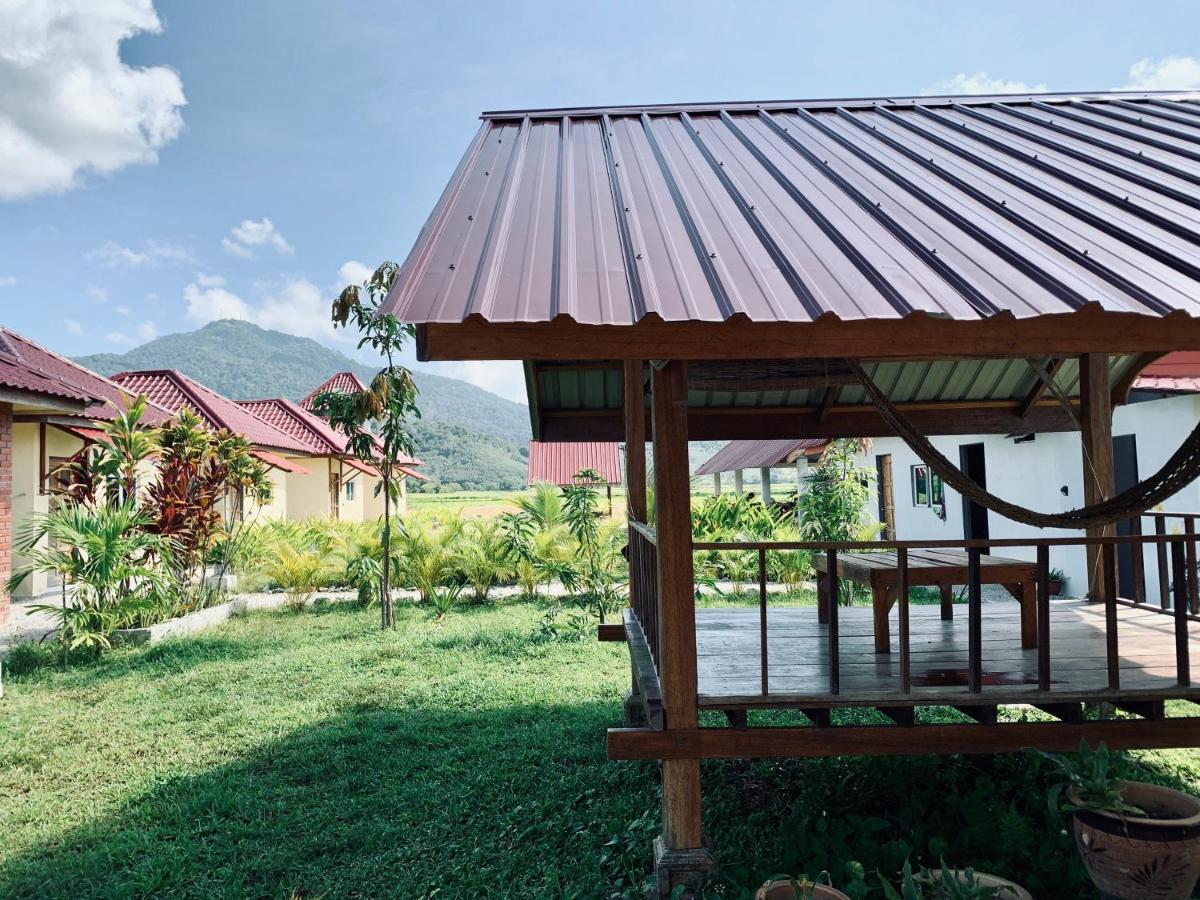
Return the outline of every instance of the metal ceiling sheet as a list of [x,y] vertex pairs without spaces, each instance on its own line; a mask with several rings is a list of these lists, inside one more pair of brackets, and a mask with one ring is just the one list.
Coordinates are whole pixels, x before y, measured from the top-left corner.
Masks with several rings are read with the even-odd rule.
[[[899,318],[916,311],[968,321],[1006,313],[1020,318],[1067,312],[1089,305],[1141,314],[1200,313],[1200,92],[711,104],[498,113],[487,116],[397,278],[386,307],[409,323],[457,323],[474,316],[496,323],[546,322],[562,315],[582,324],[631,325],[650,315],[669,321],[721,321],[739,315],[755,322],[807,322],[827,314],[846,320]],[[979,372],[981,383],[1006,377],[1002,371]]]

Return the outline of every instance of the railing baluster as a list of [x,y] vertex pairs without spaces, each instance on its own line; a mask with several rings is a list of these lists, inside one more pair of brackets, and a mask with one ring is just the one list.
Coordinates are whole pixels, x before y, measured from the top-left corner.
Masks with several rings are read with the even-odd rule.
[[1190,686],[1190,650],[1188,642],[1188,608],[1186,600],[1187,592],[1184,586],[1189,579],[1185,570],[1184,551],[1181,541],[1172,542],[1171,550],[1173,574],[1175,585],[1174,613],[1177,678],[1178,684],[1185,687]]
[[1120,664],[1117,625],[1117,592],[1115,558],[1115,546],[1110,543],[1104,543],[1101,548],[1103,571],[1103,584],[1105,611],[1105,631],[1108,687],[1113,690],[1118,690],[1120,686]]
[[980,693],[982,689],[982,628],[981,615],[982,611],[980,553],[979,548],[968,548],[968,623],[969,643],[968,688],[971,693]]
[[901,690],[905,693],[911,693],[910,627],[909,617],[908,578],[908,554],[907,549],[902,548],[897,551],[898,626],[900,650],[900,668]]
[[[1167,544],[1166,540],[1160,540],[1156,545],[1160,598],[1160,605],[1162,609],[1167,609],[1170,605],[1169,578],[1167,558]],[[1160,538],[1166,538],[1166,519],[1162,516],[1154,516],[1155,534]]]
[[1038,644],[1038,690],[1049,691],[1051,684],[1050,619],[1049,546],[1039,545],[1037,549],[1036,593]]
[[[1139,544],[1129,544],[1128,550],[1130,554],[1134,596],[1135,605],[1145,603],[1146,595],[1145,590],[1144,553],[1146,548]],[[1136,515],[1129,520],[1131,536],[1141,537],[1142,533],[1141,517]]]
[[759,593],[760,630],[761,693],[764,698],[769,694],[768,683],[767,590],[766,559],[766,548],[759,547],[758,554]]
[[[1189,587],[1190,608],[1192,613],[1200,612],[1200,595],[1198,591],[1197,580],[1194,575],[1197,570],[1197,547],[1194,539],[1188,539],[1186,543],[1188,575],[1187,580]],[[1187,516],[1184,519],[1184,528],[1185,534],[1195,534],[1195,517]]]
[[828,625],[829,686],[831,694],[836,695],[840,693],[840,665],[838,641],[838,607],[840,590],[838,571],[837,550],[831,549],[826,552],[827,575],[826,580],[827,591]]

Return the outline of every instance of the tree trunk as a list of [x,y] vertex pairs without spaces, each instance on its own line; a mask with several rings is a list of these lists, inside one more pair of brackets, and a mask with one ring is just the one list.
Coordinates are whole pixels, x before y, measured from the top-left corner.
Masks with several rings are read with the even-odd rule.
[[391,537],[390,514],[390,480],[385,474],[383,488],[385,497],[384,502],[384,524],[382,534],[383,561],[381,579],[381,628],[386,629],[394,627],[394,614],[390,589]]

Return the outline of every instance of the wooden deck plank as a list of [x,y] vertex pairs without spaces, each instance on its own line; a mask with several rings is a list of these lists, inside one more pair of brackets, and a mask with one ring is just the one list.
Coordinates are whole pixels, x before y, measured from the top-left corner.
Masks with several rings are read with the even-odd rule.
[[[839,620],[840,694],[829,695],[828,636],[813,607],[769,607],[767,618],[769,668],[767,696],[761,693],[759,610],[745,607],[697,610],[698,702],[706,708],[793,706],[958,703],[1061,703],[1120,696],[1146,700],[1162,697],[1200,698],[1200,688],[1179,686],[1175,660],[1175,624],[1172,618],[1149,609],[1120,608],[1119,613],[1121,693],[1107,692],[1108,675],[1103,606],[1074,600],[1051,602],[1050,648],[1053,666],[1050,690],[1038,690],[1037,650],[1021,648],[1019,605],[1006,603],[983,604],[983,693],[971,695],[967,691],[968,641],[966,617],[942,621],[937,605],[910,607],[911,694],[901,693],[899,654],[874,654],[874,628],[869,607],[842,607]],[[1192,684],[1200,683],[1200,628],[1189,628]]]

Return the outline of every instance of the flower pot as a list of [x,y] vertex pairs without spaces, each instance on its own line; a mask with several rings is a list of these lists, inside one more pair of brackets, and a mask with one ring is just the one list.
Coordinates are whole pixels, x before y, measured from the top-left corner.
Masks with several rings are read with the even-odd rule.
[[[802,893],[798,893],[791,880],[779,879],[766,882],[755,894],[755,900],[796,900],[802,898],[809,900],[809,895]],[[848,895],[830,886],[808,882],[806,886],[811,888],[811,900],[852,900]]]
[[[1033,900],[1032,895],[1022,887],[1004,878],[986,873],[974,871],[975,879],[981,887],[996,889],[995,900]],[[941,877],[941,869],[930,872],[935,881]],[[962,870],[948,870],[960,877],[966,876]]]
[[1048,585],[1049,591],[1051,596],[1062,596],[1065,589],[1065,583],[1063,579],[1050,579]]
[[[1075,811],[1072,823],[1078,849],[1091,879],[1105,900],[1185,900],[1191,896],[1200,874],[1200,800],[1184,793],[1167,788],[1139,782],[1124,782],[1119,785],[1124,802],[1147,811],[1145,817],[1123,816],[1112,812],[1082,809]],[[1078,798],[1078,789],[1072,789],[1067,796],[1074,803]]]

